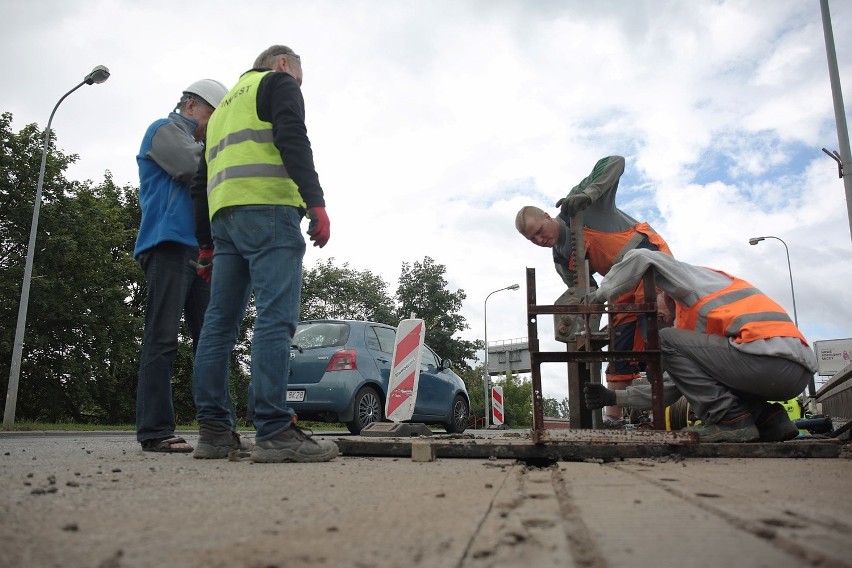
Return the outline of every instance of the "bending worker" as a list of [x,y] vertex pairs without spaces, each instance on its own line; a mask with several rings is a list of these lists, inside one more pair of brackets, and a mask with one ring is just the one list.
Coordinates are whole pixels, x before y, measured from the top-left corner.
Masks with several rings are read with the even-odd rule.
[[[667,406],[683,394],[702,423],[687,429],[697,431],[701,442],[781,441],[795,437],[798,431],[782,406],[768,400],[787,400],[801,393],[817,369],[817,361],[803,335],[780,306],[749,283],[726,273],[681,262],[659,252],[636,250],[626,254],[623,260],[612,268],[595,294],[597,303],[633,289],[648,269],[654,269],[658,288],[658,312],[663,324],[674,326],[661,329],[659,335],[664,375],[664,398]],[[594,383],[585,387],[586,406],[592,409],[615,403],[639,409],[651,407],[650,385],[638,385],[616,392]]]
[[[669,245],[645,222],[640,223],[615,206],[615,201],[619,180],[624,171],[625,159],[620,156],[609,156],[598,161],[590,174],[569,192],[567,196],[556,203],[562,209],[555,219],[538,207],[528,206],[521,208],[516,217],[516,228],[523,236],[538,246],[551,248],[556,270],[570,289],[578,285],[571,233],[571,218],[584,209],[583,224],[584,257],[589,261],[590,285],[594,290],[595,284],[591,277],[594,272],[605,276],[612,266],[629,251],[637,248],[663,251],[671,256]],[[615,337],[615,348],[621,351],[644,350],[644,337],[639,324],[642,320],[635,314],[615,314],[610,321]],[[608,386],[613,390],[622,390],[632,384],[633,379],[640,377],[638,364],[627,361],[618,361],[607,365],[606,378]],[[635,289],[628,290],[614,300],[618,303],[641,303],[645,300],[641,282]],[[604,419],[604,426],[619,427],[623,424],[621,407],[608,406]]]

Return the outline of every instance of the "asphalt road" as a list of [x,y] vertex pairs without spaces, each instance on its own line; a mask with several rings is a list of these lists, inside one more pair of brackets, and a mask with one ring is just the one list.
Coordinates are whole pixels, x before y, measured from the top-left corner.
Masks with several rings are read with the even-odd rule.
[[416,462],[406,458],[339,457],[324,464],[264,464],[142,452],[132,434],[42,434],[0,433],[0,567],[245,567],[250,568],[333,567],[631,566],[750,567],[852,566],[852,453],[845,447],[839,458],[807,459],[680,458],[672,457],[564,462],[535,468],[514,460],[456,459]]

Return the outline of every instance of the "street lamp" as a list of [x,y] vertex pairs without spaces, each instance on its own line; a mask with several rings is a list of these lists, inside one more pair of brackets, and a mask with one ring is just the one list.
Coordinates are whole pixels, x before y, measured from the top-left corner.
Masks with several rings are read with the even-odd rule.
[[[795,294],[793,284],[793,279],[790,261],[789,250],[784,240],[778,237],[771,236],[749,238],[749,245],[756,245],[760,242],[766,239],[775,239],[781,242],[785,248],[787,259],[793,305],[794,323],[798,329],[797,311],[796,307]],[[809,396],[813,399],[815,397],[816,391],[815,383],[813,377],[811,377],[808,387]]]
[[823,150],[838,163],[839,175],[843,180],[844,184],[848,219],[851,233],[852,233],[852,151],[850,147],[850,143],[837,60],[835,45],[828,0],[820,0],[820,4],[829,74],[832,95],[839,148],[839,152],[831,153]]
[[506,290],[518,290],[520,286],[518,284],[515,284],[490,292],[486,297],[484,304],[484,324],[485,346],[484,369],[484,391],[485,395],[484,402],[484,424],[486,428],[489,426],[489,386],[490,378],[488,366],[488,351],[487,328],[487,302],[489,297],[495,293]]
[[22,354],[22,347],[26,321],[34,252],[41,201],[42,190],[47,158],[52,119],[60,104],[72,93],[82,86],[103,83],[109,78],[110,73],[107,67],[98,65],[77,85],[61,97],[51,112],[44,134],[43,151],[36,191],[33,215],[25,265],[21,296],[10,371],[3,423],[4,429],[11,429],[14,424],[14,420]]
[[775,239],[780,241],[784,245],[786,253],[787,259],[791,290],[793,305],[793,309],[794,321],[797,328],[798,326],[797,314],[792,272],[790,262],[789,250],[785,242],[780,238],[773,236],[766,236],[762,237],[749,238],[749,245],[756,245],[760,242],[766,239]]

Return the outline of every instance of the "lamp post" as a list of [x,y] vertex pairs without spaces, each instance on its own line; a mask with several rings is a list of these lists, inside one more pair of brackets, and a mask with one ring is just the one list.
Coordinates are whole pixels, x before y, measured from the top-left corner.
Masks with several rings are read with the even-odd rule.
[[828,0],[820,0],[820,4],[829,74],[832,95],[839,148],[839,152],[831,153],[823,150],[839,164],[839,176],[843,179],[850,232],[852,235],[852,150],[850,150],[850,144],[837,61],[834,37]]
[[766,239],[775,239],[780,241],[784,245],[786,253],[787,259],[791,290],[793,305],[793,309],[794,321],[797,327],[798,327],[796,304],[792,273],[790,262],[789,250],[784,240],[774,236],[766,236],[762,237],[749,238],[749,245],[756,245],[760,242]]
[[486,428],[489,426],[489,390],[490,376],[488,366],[488,351],[487,328],[487,302],[489,297],[495,293],[506,290],[519,290],[519,284],[515,284],[490,292],[486,297],[484,304],[484,325],[485,345],[484,368],[484,374],[483,378],[485,399],[484,397],[484,424]]
[[[790,261],[789,250],[784,240],[778,237],[772,236],[764,236],[762,237],[754,237],[749,239],[749,245],[756,245],[760,242],[766,239],[775,239],[779,241],[784,245],[787,259],[793,305],[794,324],[798,327],[797,313],[792,271]],[[813,399],[816,393],[815,383],[813,377],[811,377],[808,387],[809,396]]]
[[53,117],[60,104],[72,93],[84,85],[100,84],[106,81],[110,75],[109,70],[104,66],[98,65],[77,85],[62,96],[52,110],[44,134],[43,151],[36,191],[33,215],[25,265],[21,296],[10,371],[3,423],[4,429],[12,429],[14,422],[21,363],[23,340],[26,322],[30,286],[31,282],[34,252],[38,223],[51,127]]

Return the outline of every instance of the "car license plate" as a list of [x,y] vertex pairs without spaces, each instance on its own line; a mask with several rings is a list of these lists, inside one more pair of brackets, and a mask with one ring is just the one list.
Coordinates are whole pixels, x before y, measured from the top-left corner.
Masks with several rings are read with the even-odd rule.
[[288,390],[286,400],[289,402],[299,402],[304,401],[305,397],[305,390]]

